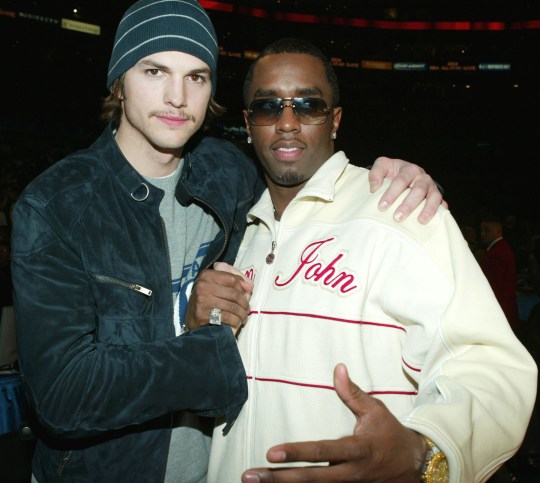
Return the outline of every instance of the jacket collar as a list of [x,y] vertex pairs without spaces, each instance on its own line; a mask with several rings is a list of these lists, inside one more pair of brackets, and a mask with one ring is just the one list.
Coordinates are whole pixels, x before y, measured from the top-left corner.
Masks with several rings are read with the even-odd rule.
[[[196,137],[191,142],[185,153],[181,176],[176,189],[176,198],[183,206],[187,206],[195,198],[208,207],[220,219],[220,223],[224,228],[231,225],[237,203],[238,192],[230,192],[239,186],[239,157],[246,157],[231,143],[210,137]],[[113,128],[109,124],[95,143],[94,147],[103,153],[102,160],[105,169],[113,173],[130,197],[136,202],[158,207],[165,192],[146,181],[133,167],[124,156],[115,140]]]
[[105,169],[111,171],[124,189],[135,202],[158,206],[164,194],[162,190],[154,186],[145,180],[143,176],[133,167],[125,157],[119,147],[114,137],[114,133],[111,123],[105,129],[100,137],[96,141],[94,146],[103,153],[101,159]]
[[225,227],[230,225],[238,202],[239,192],[241,181],[239,171],[242,165],[238,161],[239,156],[244,156],[235,146],[228,142],[211,137],[204,137],[196,140],[185,153],[182,174],[176,190],[176,196],[179,202],[184,206],[196,199],[211,209]]
[[503,239],[503,237],[499,237],[491,242],[488,246],[486,250],[487,251],[488,251],[496,244]]
[[[334,200],[336,189],[336,184],[342,174],[349,163],[348,159],[343,151],[339,151],[332,156],[322,165],[291,202],[291,203],[308,198],[314,198],[330,202]],[[273,204],[268,189],[266,189],[257,204],[252,208],[248,214],[248,222],[252,222],[259,218],[264,220],[273,219]]]

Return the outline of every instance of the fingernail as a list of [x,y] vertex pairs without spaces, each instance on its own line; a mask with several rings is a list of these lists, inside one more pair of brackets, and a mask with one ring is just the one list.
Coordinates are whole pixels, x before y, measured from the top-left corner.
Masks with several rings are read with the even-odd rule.
[[255,483],[260,482],[260,478],[258,474],[254,473],[245,473],[242,478],[243,483],[244,482]]
[[286,452],[281,450],[276,450],[278,451],[271,451],[270,453],[273,462],[284,462],[286,459]]
[[395,212],[394,219],[399,222],[403,220],[404,216],[404,214],[400,211],[396,213]]
[[389,205],[387,201],[382,201],[379,205],[380,210],[385,211],[388,207]]

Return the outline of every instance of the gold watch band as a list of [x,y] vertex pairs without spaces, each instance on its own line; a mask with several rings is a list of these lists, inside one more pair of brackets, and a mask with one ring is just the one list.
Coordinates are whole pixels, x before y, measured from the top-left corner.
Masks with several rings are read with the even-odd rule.
[[421,482],[426,483],[448,483],[449,479],[449,475],[448,462],[444,453],[428,438],[422,435],[422,437],[428,446],[428,451],[424,465],[421,478]]

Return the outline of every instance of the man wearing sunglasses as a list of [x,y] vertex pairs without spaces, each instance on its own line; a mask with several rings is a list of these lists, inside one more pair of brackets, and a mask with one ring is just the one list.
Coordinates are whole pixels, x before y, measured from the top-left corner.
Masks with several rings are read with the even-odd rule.
[[[534,361],[514,335],[487,282],[448,210],[441,206],[431,224],[421,225],[414,216],[401,223],[377,209],[377,197],[370,192],[368,170],[351,165],[343,152],[333,151],[342,116],[337,79],[330,63],[312,43],[286,38],[265,48],[250,69],[244,85],[245,117],[248,134],[264,170],[268,188],[248,215],[249,223],[237,257],[235,268],[218,266],[254,282],[253,293],[237,293],[236,299],[251,295],[249,318],[236,336],[248,379],[248,398],[229,434],[222,434],[223,424],[214,430],[208,482],[236,482],[345,481],[415,483],[420,481],[461,483],[485,481],[520,447],[535,400],[537,370]],[[194,294],[198,302],[222,292],[216,271],[201,272]]]

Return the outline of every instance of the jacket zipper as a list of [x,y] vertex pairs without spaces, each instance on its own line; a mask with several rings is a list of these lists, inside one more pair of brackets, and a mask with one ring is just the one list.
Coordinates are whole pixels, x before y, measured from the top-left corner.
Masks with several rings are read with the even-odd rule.
[[[172,287],[172,272],[169,249],[166,230],[165,223],[162,217],[160,217],[161,224],[164,243],[167,259],[167,260],[169,287]],[[176,331],[174,323],[174,308],[175,302],[174,297],[170,289],[171,295],[171,305],[170,318],[172,325],[173,333],[176,334]],[[182,322],[183,321],[179,320],[180,327],[182,328]]]
[[60,463],[57,469],[56,474],[59,478],[62,474],[66,464],[67,464],[70,458],[72,450],[69,450],[65,452],[61,462]]
[[152,290],[142,286],[138,284],[127,282],[117,278],[109,276],[96,274],[94,273],[90,273],[91,277],[102,282],[109,283],[122,286],[132,290],[140,293],[148,297],[152,297]]
[[[208,208],[210,212],[214,213],[214,215],[218,218],[222,228],[224,232],[225,237],[223,245],[220,251],[217,255],[208,265],[202,268],[207,268],[213,265],[214,262],[218,260],[223,253],[228,242],[229,236],[228,232],[226,229],[226,225],[222,217],[207,203],[203,200],[197,197],[193,196],[193,199],[196,200]],[[234,226],[234,219],[233,224]]]
[[[264,294],[264,299],[259,295],[256,301],[256,321],[250,321],[250,323],[256,322],[250,335],[250,344],[252,348],[258,347],[263,316],[262,312],[269,294],[274,276],[275,266],[273,265],[276,255],[275,251],[281,234],[284,220],[283,215],[276,231],[276,226],[271,220],[260,218],[268,227],[269,234],[272,241],[272,257],[270,263],[267,256],[265,263],[261,264],[262,270],[261,276],[258,280],[258,294]],[[250,350],[250,366],[252,370],[252,388],[250,394],[251,403],[247,408],[248,412],[247,419],[248,448],[255,448],[255,443],[254,439],[258,429],[255,423],[255,415],[258,403],[258,395],[256,379],[259,373],[258,354],[258,350]],[[254,464],[252,451],[245,451],[246,467],[251,468]]]

